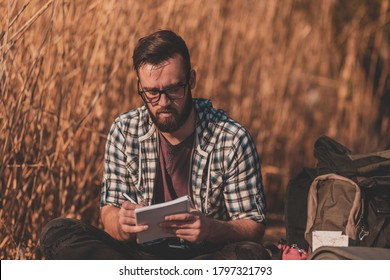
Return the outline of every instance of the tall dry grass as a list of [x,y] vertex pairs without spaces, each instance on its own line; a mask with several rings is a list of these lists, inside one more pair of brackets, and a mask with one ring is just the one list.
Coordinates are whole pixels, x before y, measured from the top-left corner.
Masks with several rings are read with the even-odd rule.
[[51,219],[60,216],[82,219],[99,226],[98,210],[105,138],[111,123],[118,114],[141,104],[135,92],[135,75],[131,68],[131,59],[133,48],[138,38],[158,29],[169,28],[181,34],[188,44],[199,81],[194,93],[196,97],[211,98],[215,106],[222,108],[246,126],[255,138],[262,159],[264,180],[270,209],[276,211],[281,209],[286,183],[293,173],[303,166],[313,165],[312,146],[316,138],[322,134],[332,136],[357,152],[367,152],[390,147],[389,37],[389,0],[321,1],[299,0],[273,1],[237,0],[195,1],[185,0],[151,1],[77,0],[13,1],[0,0],[0,196],[0,259],[40,259],[38,239],[43,225]]

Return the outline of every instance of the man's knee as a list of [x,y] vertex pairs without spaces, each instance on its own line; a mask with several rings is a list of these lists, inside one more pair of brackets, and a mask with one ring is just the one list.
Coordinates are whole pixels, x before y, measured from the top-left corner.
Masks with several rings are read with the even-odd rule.
[[83,230],[83,226],[81,221],[73,219],[63,218],[56,218],[45,225],[40,235],[40,247],[41,251],[45,258],[50,259],[55,259],[56,257],[57,251],[61,249],[63,243],[70,240],[74,235]]
[[260,244],[254,242],[248,241],[237,242],[231,243],[227,245],[215,254],[215,259],[233,259],[250,260],[254,259],[259,260],[267,260],[271,259],[266,249]]

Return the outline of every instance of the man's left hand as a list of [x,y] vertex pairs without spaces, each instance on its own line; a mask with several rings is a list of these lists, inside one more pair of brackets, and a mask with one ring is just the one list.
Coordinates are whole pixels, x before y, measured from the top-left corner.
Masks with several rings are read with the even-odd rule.
[[177,237],[185,240],[191,242],[198,242],[207,240],[210,234],[211,230],[212,219],[205,216],[202,212],[195,210],[190,213],[178,214],[166,216],[164,222],[160,223],[160,227],[162,227],[164,231],[173,234]]

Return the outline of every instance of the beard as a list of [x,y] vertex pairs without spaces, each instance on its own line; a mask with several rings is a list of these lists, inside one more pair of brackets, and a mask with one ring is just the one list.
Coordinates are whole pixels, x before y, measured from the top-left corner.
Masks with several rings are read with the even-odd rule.
[[[183,109],[180,113],[174,108],[170,106],[163,107],[156,111],[156,115],[152,113],[148,105],[146,106],[148,110],[150,116],[153,122],[160,131],[167,133],[172,133],[178,130],[187,120],[191,112],[192,108],[192,98],[191,91],[189,91],[189,94],[186,94]],[[169,113],[172,115],[169,117],[160,117],[160,113]]]

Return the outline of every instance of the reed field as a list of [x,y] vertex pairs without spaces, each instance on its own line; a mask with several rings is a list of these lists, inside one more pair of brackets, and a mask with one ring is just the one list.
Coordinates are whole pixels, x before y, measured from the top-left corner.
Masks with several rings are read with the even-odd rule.
[[132,52],[139,38],[159,29],[172,29],[183,37],[189,47],[193,65],[198,75],[198,83],[193,93],[194,97],[210,98],[215,106],[223,109],[247,128],[255,139],[262,163],[262,172],[270,215],[282,213],[284,194],[288,180],[303,166],[314,166],[313,145],[318,136],[325,134],[339,141],[358,154],[390,148],[390,0],[321,1],[301,0],[197,0],[135,1],[93,0],[0,0],[0,259],[42,259],[39,249],[39,235],[43,226],[50,220],[60,216],[81,219],[96,226],[101,226],[99,215],[100,186],[103,170],[104,145],[110,125],[119,114],[140,105],[141,101],[136,92],[136,78],[132,66]]

